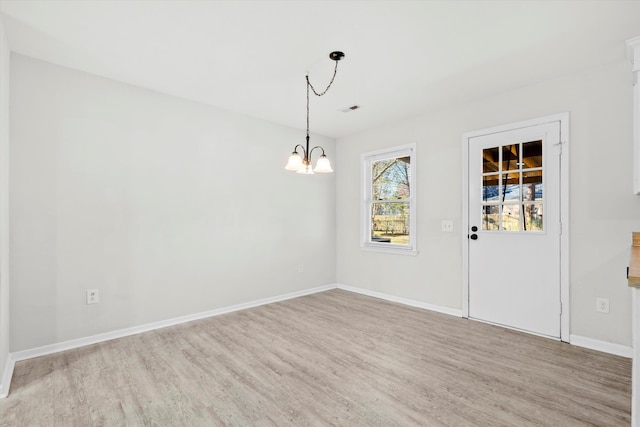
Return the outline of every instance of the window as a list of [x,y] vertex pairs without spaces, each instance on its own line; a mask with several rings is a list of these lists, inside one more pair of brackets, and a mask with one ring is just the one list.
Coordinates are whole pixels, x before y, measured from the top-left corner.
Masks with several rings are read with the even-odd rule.
[[364,154],[362,158],[363,180],[362,231],[362,245],[365,249],[388,252],[411,254],[416,254],[415,231],[416,216],[415,159],[416,146],[413,144]]

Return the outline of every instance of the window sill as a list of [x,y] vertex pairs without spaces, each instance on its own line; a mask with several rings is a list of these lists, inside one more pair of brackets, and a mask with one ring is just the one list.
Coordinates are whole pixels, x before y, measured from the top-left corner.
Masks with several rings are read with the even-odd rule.
[[403,255],[416,256],[418,252],[415,249],[407,247],[392,247],[385,243],[381,244],[375,244],[368,243],[360,245],[362,250],[373,252],[386,253],[399,255]]

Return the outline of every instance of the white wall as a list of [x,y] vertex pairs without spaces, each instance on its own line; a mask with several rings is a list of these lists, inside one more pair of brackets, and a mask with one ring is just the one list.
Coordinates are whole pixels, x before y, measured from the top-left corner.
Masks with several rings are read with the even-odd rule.
[[[293,146],[304,140],[304,131],[285,128],[13,54],[11,65],[11,274],[11,351],[17,351],[335,283],[335,174],[302,176],[283,170]],[[85,289],[99,288],[101,303],[85,305]],[[334,157],[335,141],[311,136]],[[304,273],[298,273],[299,264],[304,264]]]
[[10,77],[9,70],[10,55],[8,42],[4,28],[3,18],[0,13],[0,396],[8,392],[8,377],[4,376],[9,359],[10,343],[10,320],[9,311],[10,307],[9,294],[9,81]]
[[[632,195],[631,94],[630,68],[624,59],[623,39],[618,50],[611,53],[620,60],[606,66],[504,93],[477,102],[425,114],[416,118],[337,141],[337,274],[339,283],[451,308],[462,309],[461,247],[462,205],[461,198],[462,156],[461,135],[465,132],[566,111],[570,112],[571,140],[570,176],[571,222],[570,246],[571,308],[571,334],[627,346],[631,345],[630,293],[625,276],[632,231],[640,231],[640,197]],[[359,211],[360,153],[410,142],[418,143],[418,255],[414,257],[374,253],[361,250],[359,246],[360,215]],[[610,298],[610,314],[595,312],[595,297]],[[442,219],[454,219],[456,233],[442,233],[440,229]]]

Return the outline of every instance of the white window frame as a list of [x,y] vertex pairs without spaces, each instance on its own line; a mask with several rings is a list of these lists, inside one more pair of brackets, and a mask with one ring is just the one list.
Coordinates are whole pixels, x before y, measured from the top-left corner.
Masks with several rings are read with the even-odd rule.
[[[416,183],[417,167],[416,144],[414,143],[365,153],[361,154],[361,225],[361,246],[364,250],[406,255],[417,255],[416,243],[417,203],[416,198],[417,190]],[[371,229],[372,189],[371,176],[372,162],[396,157],[410,157],[411,172],[409,180],[410,190],[409,196],[406,200],[409,204],[409,244],[393,244],[371,241]]]

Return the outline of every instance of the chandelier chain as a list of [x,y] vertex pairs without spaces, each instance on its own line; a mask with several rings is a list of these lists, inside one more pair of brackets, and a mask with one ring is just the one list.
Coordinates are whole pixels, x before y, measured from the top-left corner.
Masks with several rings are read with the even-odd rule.
[[335,66],[333,75],[328,85],[325,90],[320,93],[318,93],[309,80],[309,76],[307,74],[306,78],[308,86],[312,89],[313,93],[317,96],[322,96],[326,93],[333,83],[337,73],[338,62],[340,61],[336,60],[335,61]]
[[335,60],[335,66],[333,75],[328,85],[322,93],[318,93],[311,83],[308,75],[306,75],[307,87],[306,118],[307,120],[306,127],[307,141],[309,137],[309,103],[310,93],[309,89],[311,89],[316,96],[321,96],[325,95],[333,83],[337,73],[338,61],[339,60]]

